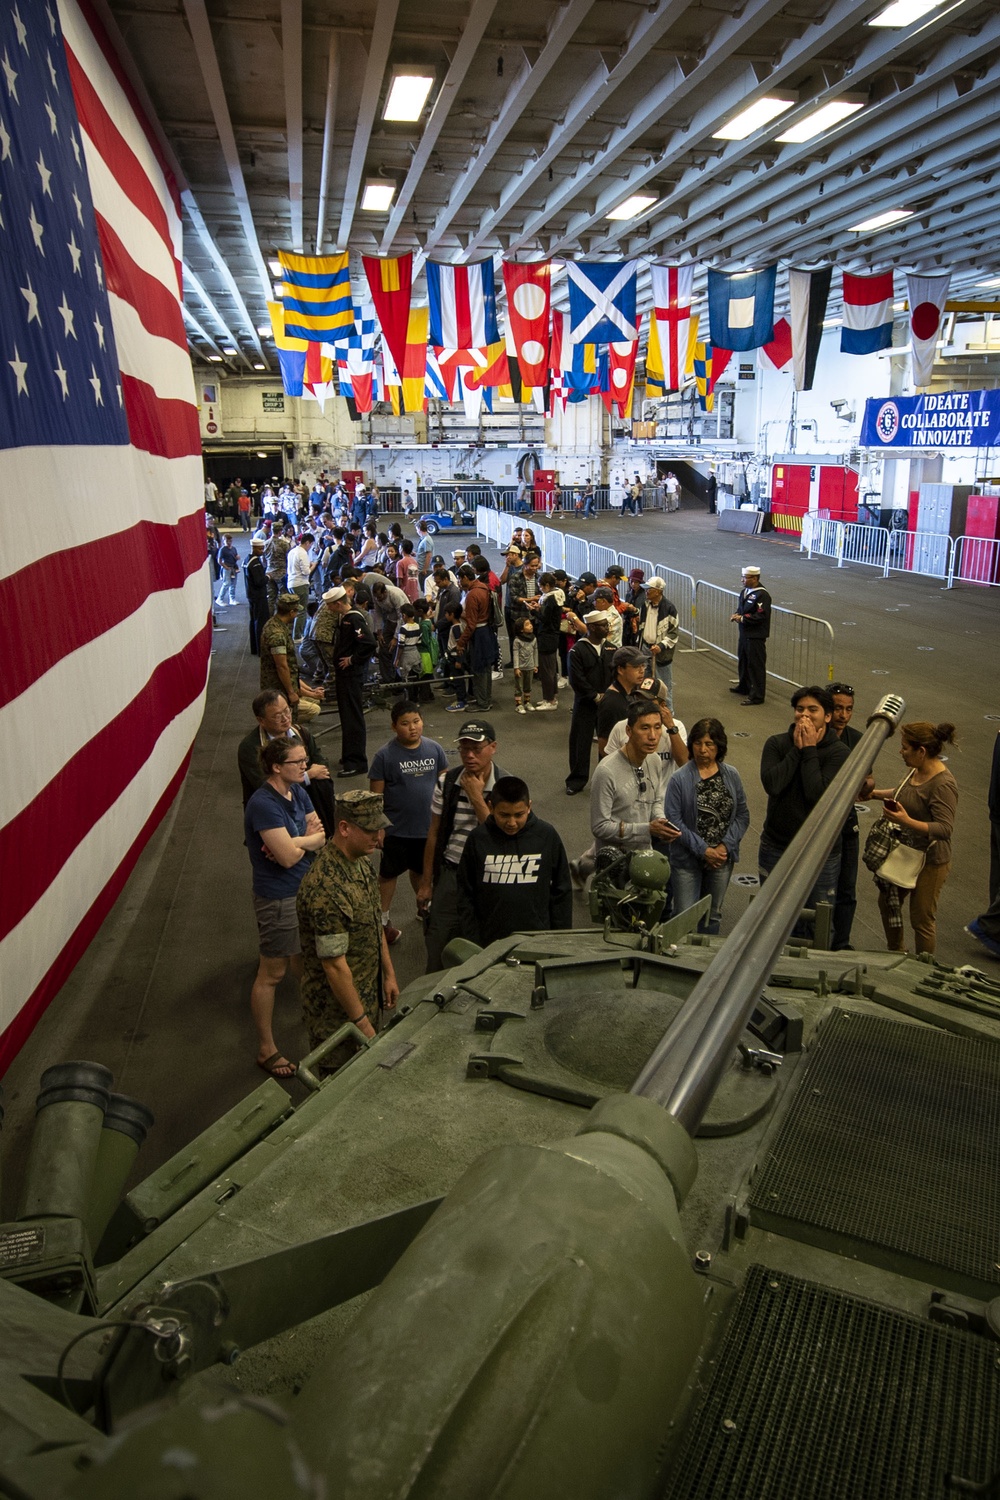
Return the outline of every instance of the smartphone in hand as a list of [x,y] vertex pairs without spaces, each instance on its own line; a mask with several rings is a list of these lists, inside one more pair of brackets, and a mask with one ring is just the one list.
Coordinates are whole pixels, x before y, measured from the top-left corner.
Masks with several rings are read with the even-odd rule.
[[883,799],[883,806],[887,811],[894,812],[899,812],[901,809],[901,804],[894,798]]

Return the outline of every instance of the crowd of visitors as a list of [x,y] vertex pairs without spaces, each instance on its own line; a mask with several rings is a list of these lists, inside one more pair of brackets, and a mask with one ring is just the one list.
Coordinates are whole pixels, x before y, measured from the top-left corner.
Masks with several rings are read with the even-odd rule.
[[[389,952],[403,934],[391,916],[397,881],[407,875],[423,922],[428,973],[445,967],[447,945],[460,935],[484,945],[518,930],[572,926],[572,887],[583,888],[605,853],[656,849],[668,857],[672,879],[663,915],[709,900],[699,930],[719,933],[725,897],[751,821],[743,781],[730,762],[726,727],[716,716],[701,716],[688,729],[672,712],[678,616],[662,578],[610,567],[604,577],[545,569],[530,527],[517,529],[498,575],[476,543],[439,555],[418,522],[417,543],[369,512],[372,494],[318,486],[305,499],[310,515],[294,529],[279,513],[259,519],[243,566],[252,650],[260,659],[260,692],[251,706],[255,724],[238,747],[261,957],[251,997],[260,1066],[282,1078],[295,1070],[272,1036],[274,991],[289,966],[301,976],[310,1044],[315,1048],[347,1024],[369,1037],[399,993]],[[950,868],[958,784],[941,758],[955,726],[914,721],[898,734],[904,772],[898,785],[876,788],[869,776],[857,796],[883,803],[879,827],[916,856],[914,881],[898,885],[866,846],[888,948],[903,951],[907,902],[915,952],[934,953],[936,906]],[[764,744],[758,772],[768,805],[757,847],[758,879],[765,882],[861,736],[852,726],[854,688],[838,683],[799,688],[790,698],[794,721]],[[528,781],[497,764],[498,736],[489,714],[503,683],[518,714],[558,710],[560,690],[569,690],[567,795],[589,790],[592,846],[570,863],[558,829],[534,812]],[[805,905],[832,908],[832,948],[850,949],[861,844],[854,808]],[[756,569],[746,568],[740,606],[740,693],[761,702],[764,663],[753,634],[771,608]],[[339,779],[365,776],[367,788],[339,788],[309,724],[335,703],[340,715]],[[426,736],[421,704],[438,695],[459,715],[456,766],[441,743]],[[219,609],[229,607],[240,558],[229,539],[219,547]],[[388,734],[369,760],[366,713],[373,690],[389,713]],[[990,910],[968,928],[991,951],[1000,951]],[[352,1053],[349,1035],[321,1060],[328,1070]]]

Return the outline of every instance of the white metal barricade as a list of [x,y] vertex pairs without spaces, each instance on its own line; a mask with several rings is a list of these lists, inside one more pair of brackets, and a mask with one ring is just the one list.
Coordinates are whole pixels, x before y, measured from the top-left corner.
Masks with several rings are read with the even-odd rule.
[[948,579],[951,571],[953,548],[952,538],[944,534],[916,531],[890,531],[883,575],[888,576],[891,571],[911,572],[926,576]]
[[565,533],[564,538],[564,568],[571,578],[577,578],[584,572],[590,569],[589,553],[588,544],[581,539]]
[[476,526],[478,534],[488,540],[496,541],[498,512],[481,504],[476,507]]
[[516,517],[508,512],[497,512],[497,529],[496,540],[501,549],[505,550],[509,544],[514,530]]
[[946,587],[951,588],[957,583],[966,583],[995,587],[1000,585],[1000,540],[988,538],[963,535],[955,539]]
[[600,579],[605,576],[608,568],[615,565],[618,560],[618,553],[611,548],[596,544],[589,544],[588,549],[588,568]]
[[[825,683],[833,680],[834,632],[828,621],[774,606],[771,613],[771,632],[767,647],[767,676],[794,686]],[[736,608],[738,593],[698,579],[695,584],[695,641],[733,660],[737,658],[738,626],[730,619]]]
[[856,523],[846,523],[843,528],[843,537],[838,565],[843,566],[845,562],[873,566],[884,571],[890,538],[893,533],[887,528]]
[[843,534],[843,523],[823,518],[813,514],[807,514],[802,517],[802,530],[799,550],[805,551],[810,558],[816,555],[839,558]]

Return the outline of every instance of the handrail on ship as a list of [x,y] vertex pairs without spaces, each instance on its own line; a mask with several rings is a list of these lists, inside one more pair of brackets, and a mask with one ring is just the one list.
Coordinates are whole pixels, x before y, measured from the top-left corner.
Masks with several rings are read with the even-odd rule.
[[857,794],[883,743],[893,734],[906,707],[903,698],[890,693],[879,701],[857,745],[805,822],[753,903],[749,906],[689,996],[631,1087],[631,1092],[663,1105],[693,1136],[703,1118],[774,965],[829,854],[841,832]]

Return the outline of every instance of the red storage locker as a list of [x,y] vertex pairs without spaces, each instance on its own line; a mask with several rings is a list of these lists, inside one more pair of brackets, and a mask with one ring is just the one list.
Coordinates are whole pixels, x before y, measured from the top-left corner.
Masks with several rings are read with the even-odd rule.
[[802,527],[802,518],[809,510],[810,493],[814,469],[809,465],[786,464],[774,464],[772,475],[771,504],[772,522],[775,529],[783,531],[801,533]]
[[533,489],[533,505],[535,510],[546,513],[552,510],[558,485],[556,470],[549,470],[537,469],[534,474]]
[[969,495],[965,525],[966,540],[962,542],[957,576],[965,581],[991,585],[1000,581],[1000,546],[995,545],[1000,538],[1000,496]]

